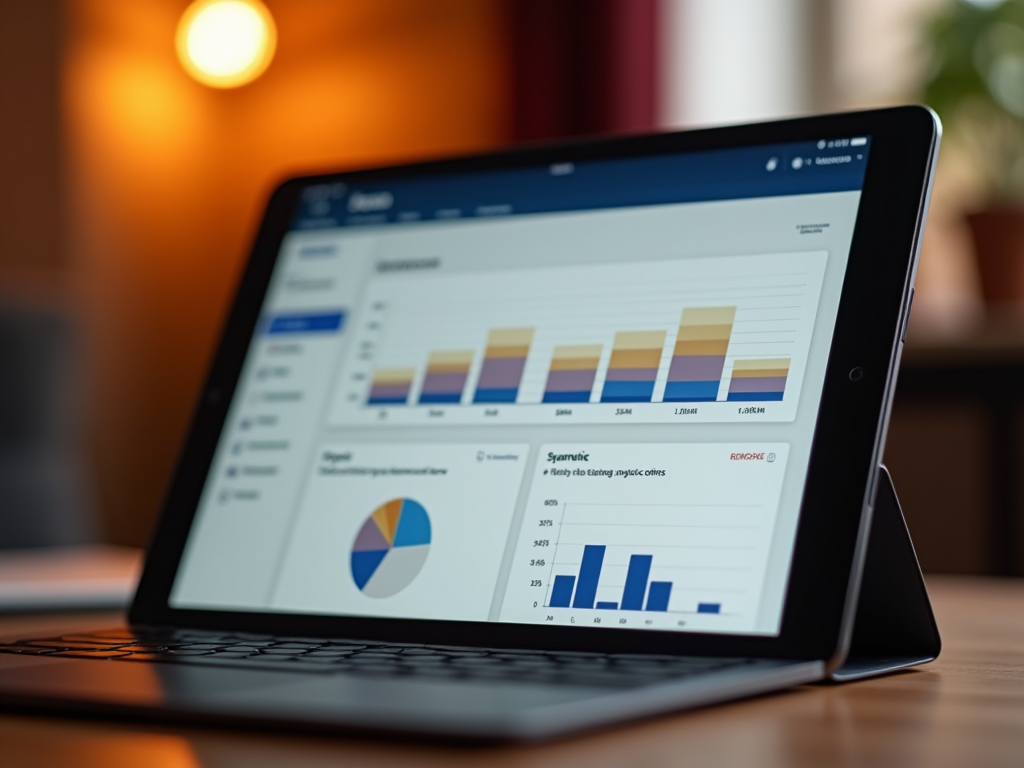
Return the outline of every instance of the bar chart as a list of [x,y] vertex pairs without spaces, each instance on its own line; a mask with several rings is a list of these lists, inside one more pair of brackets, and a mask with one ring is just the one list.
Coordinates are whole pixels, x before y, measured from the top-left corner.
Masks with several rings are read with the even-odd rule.
[[617,332],[601,397],[601,402],[651,402],[666,337],[666,331],[639,331],[637,332]]
[[[627,418],[637,422],[789,421],[796,416],[827,254],[812,252],[592,266],[585,270],[567,267],[502,272],[382,278],[371,281],[366,301],[353,324],[355,337],[342,367],[329,418],[337,425],[427,425],[442,417],[451,424],[508,423],[609,423]],[[736,407],[737,402],[758,404],[756,408]]]
[[791,361],[787,358],[779,359],[751,360],[738,360],[734,363],[727,400],[752,402],[775,401],[783,399]]
[[393,405],[406,404],[416,373],[415,368],[402,368],[400,369],[382,369],[375,371],[367,401],[370,405]]
[[[501,613],[501,620],[570,625],[611,624],[624,627],[720,631],[751,626],[755,622],[788,453],[787,444],[607,444],[542,446],[521,527]],[[649,467],[638,473],[625,467]]]
[[654,556],[647,554],[633,554],[629,558],[625,583],[620,601],[595,601],[606,549],[606,545],[584,545],[583,559],[577,575],[556,575],[553,580],[547,607],[610,610],[628,610],[667,611],[673,582],[663,581],[648,581]]
[[590,399],[602,352],[602,345],[561,345],[554,348],[542,399],[543,403],[588,403]]
[[533,328],[497,329],[489,333],[482,366],[477,384],[473,403],[512,403],[516,401],[526,361],[534,333]]
[[668,375],[664,398],[665,402],[705,402],[717,400],[729,344],[736,313],[736,307],[689,307],[683,310]]
[[444,351],[431,353],[428,359],[423,385],[419,398],[419,403],[438,404],[457,404],[461,401],[475,354],[471,349],[466,351]]

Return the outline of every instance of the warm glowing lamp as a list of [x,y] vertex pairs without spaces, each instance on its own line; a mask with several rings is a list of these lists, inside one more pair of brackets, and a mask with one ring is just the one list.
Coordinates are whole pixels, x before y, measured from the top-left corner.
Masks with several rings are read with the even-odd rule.
[[232,88],[246,84],[260,76],[270,63],[276,47],[276,28],[268,9],[258,0],[198,0],[187,8],[178,25],[176,44],[179,58],[184,67],[196,80],[210,86],[221,88]]

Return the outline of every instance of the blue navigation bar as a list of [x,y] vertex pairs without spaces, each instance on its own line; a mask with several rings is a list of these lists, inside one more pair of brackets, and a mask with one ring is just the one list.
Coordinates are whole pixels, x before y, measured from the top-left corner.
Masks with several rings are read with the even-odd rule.
[[269,317],[265,322],[265,331],[268,335],[318,333],[339,331],[343,325],[346,313],[339,311],[325,312],[284,314]]
[[624,207],[861,190],[870,144],[869,137],[648,156],[626,159],[568,162],[525,168],[401,177],[377,181],[312,185],[304,190],[292,227],[301,230],[343,227],[392,225]]

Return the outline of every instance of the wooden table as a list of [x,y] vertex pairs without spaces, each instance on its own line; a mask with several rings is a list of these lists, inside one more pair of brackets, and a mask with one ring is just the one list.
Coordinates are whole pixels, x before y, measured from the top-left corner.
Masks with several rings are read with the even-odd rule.
[[[759,768],[811,766],[971,767],[1024,765],[1024,581],[935,576],[929,582],[945,645],[941,660],[918,670],[843,686],[807,686],[771,696],[663,718],[550,744],[518,747],[467,748],[137,724],[3,714],[0,718],[0,767],[132,767],[169,768],[286,766],[294,768],[407,765],[440,766],[589,766],[755,766]],[[67,625],[67,617],[0,619],[0,633],[55,629]],[[89,616],[86,624],[111,622],[110,615]]]

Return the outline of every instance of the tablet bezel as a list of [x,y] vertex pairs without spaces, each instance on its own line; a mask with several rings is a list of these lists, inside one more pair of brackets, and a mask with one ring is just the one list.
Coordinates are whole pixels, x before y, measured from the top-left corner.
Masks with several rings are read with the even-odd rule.
[[[417,164],[290,179],[278,187],[271,197],[240,284],[149,549],[146,565],[129,617],[131,624],[192,627],[301,636],[342,637],[439,644],[709,655],[732,655],[841,661],[846,648],[867,532],[871,496],[877,475],[909,298],[940,133],[937,117],[924,107],[902,107],[751,125],[633,137],[583,140]],[[302,187],[342,180],[351,185],[371,180],[682,152],[807,141],[870,134],[871,148],[824,384],[779,635],[775,636],[409,619],[391,619],[241,611],[176,609],[168,605],[172,585],[213,456],[256,324],[283,236],[289,228]],[[850,378],[853,368],[862,368],[863,376]]]

